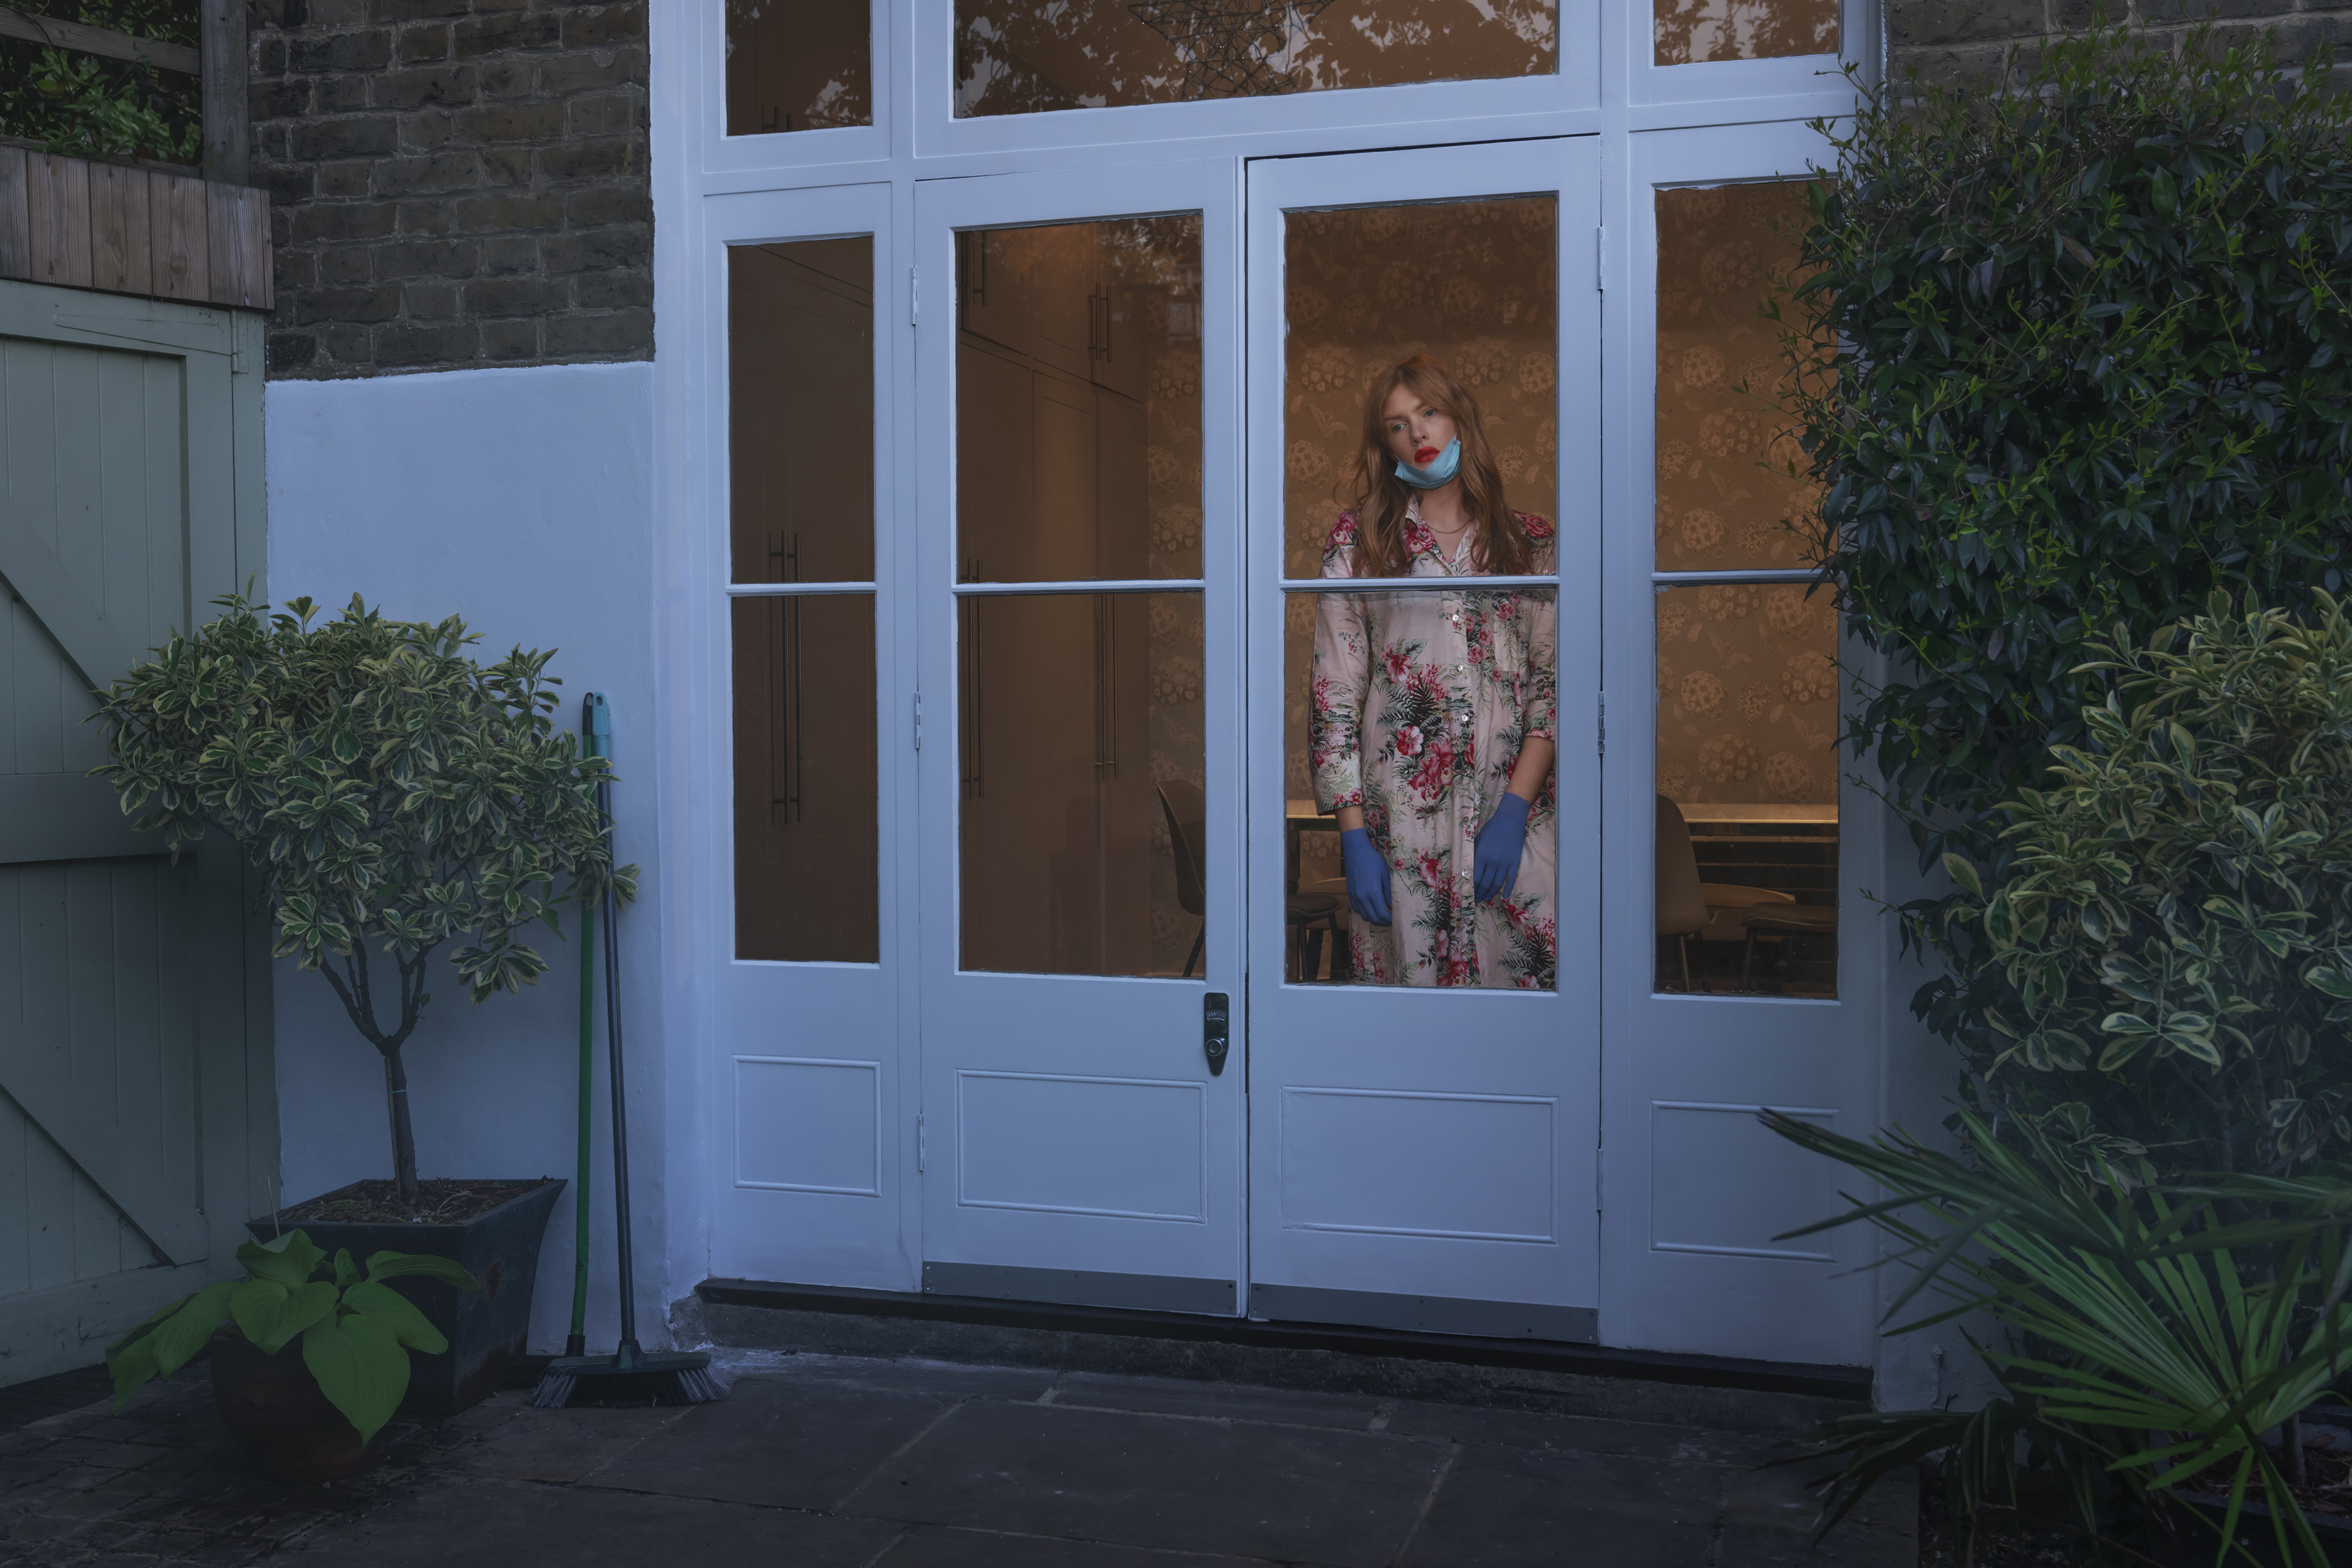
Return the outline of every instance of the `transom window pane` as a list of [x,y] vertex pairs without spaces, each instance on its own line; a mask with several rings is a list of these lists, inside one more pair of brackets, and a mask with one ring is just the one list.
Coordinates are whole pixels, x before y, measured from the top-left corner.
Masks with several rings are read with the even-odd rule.
[[1068,109],[1282,95],[1296,92],[1447,80],[1544,76],[1558,69],[1558,0],[956,0],[956,114],[970,117]]
[[1830,54],[1839,50],[1839,0],[1654,0],[1654,58],[1659,67],[1714,61]]
[[726,132],[730,137],[870,124],[872,116],[870,16],[863,0],[726,0]]

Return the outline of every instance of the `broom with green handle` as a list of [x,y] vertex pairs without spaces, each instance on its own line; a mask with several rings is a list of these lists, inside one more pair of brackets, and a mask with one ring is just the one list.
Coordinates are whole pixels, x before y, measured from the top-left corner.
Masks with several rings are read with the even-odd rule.
[[[579,1045],[578,1114],[575,1194],[575,1267],[571,1324],[564,1349],[565,1358],[584,1357],[589,1267],[593,1104],[593,1028],[594,1006],[595,902],[583,897],[581,910],[581,959]],[[582,723],[583,752],[585,756],[610,757],[610,711],[600,692],[583,696]]]
[[[608,886],[604,900],[604,949],[613,1128],[613,1155],[616,1205],[616,1252],[621,1338],[612,1356],[567,1355],[551,1363],[530,1401],[544,1409],[574,1406],[634,1407],[689,1405],[722,1398],[726,1384],[711,1368],[708,1352],[646,1352],[637,1343],[635,1321],[634,1279],[626,1147],[625,1077],[615,900]],[[602,694],[591,693],[589,728],[604,757],[612,754],[609,709]],[[611,831],[610,784],[599,783],[599,804]]]

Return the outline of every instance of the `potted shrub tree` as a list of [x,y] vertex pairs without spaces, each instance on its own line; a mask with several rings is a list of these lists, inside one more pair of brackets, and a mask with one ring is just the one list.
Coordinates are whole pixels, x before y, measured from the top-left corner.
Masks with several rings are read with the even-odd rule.
[[540,1241],[562,1184],[556,1179],[419,1183],[404,1048],[426,1009],[434,955],[443,949],[476,1003],[536,981],[548,964],[524,937],[539,922],[560,933],[560,907],[572,900],[635,896],[635,867],[615,868],[595,791],[610,767],[553,725],[550,652],[520,649],[485,668],[465,652],[478,637],[454,616],[435,625],[388,620],[354,598],[340,618],[315,626],[312,603],[297,598],[281,614],[231,595],[218,617],[119,679],[100,699],[110,761],[100,767],[142,827],[161,828],[173,853],[218,829],[260,870],[260,896],[278,932],[275,952],[322,974],[384,1067],[393,1160],[390,1182],[362,1182],[289,1211],[322,1246],[365,1256],[391,1249],[450,1257],[487,1287],[473,1297],[426,1273],[403,1276],[401,1285],[450,1343],[421,1359],[403,1408],[431,1415],[463,1409],[502,1384],[508,1362],[524,1349]]
[[150,1377],[168,1378],[208,1344],[215,1398],[225,1424],[265,1477],[308,1483],[354,1473],[373,1459],[379,1436],[412,1382],[412,1352],[445,1351],[447,1342],[410,1300],[385,1282],[396,1279],[431,1279],[457,1290],[476,1291],[480,1287],[464,1268],[442,1257],[382,1251],[358,1265],[345,1249],[330,1258],[299,1229],[236,1249],[249,1274],[243,1282],[219,1282],[167,1304],[106,1350],[119,1408]]

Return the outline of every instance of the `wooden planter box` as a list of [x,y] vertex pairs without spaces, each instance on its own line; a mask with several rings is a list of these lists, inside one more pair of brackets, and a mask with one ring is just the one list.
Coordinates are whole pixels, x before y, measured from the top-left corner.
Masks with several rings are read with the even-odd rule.
[[94,162],[0,145],[0,278],[267,311],[274,305],[267,192],[257,188],[215,183],[125,163]]

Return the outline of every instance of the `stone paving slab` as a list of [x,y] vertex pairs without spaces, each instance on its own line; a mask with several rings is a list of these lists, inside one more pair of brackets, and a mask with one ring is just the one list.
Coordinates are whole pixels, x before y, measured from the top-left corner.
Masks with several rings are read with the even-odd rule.
[[1800,1468],[1759,1468],[1785,1450],[1759,1435],[1520,1410],[1089,1372],[765,1354],[745,1363],[727,1400],[688,1409],[539,1411],[510,1391],[446,1422],[396,1422],[381,1464],[349,1481],[299,1488],[258,1480],[220,1429],[201,1368],[111,1414],[101,1403],[0,1436],[0,1563],[34,1568],[216,1568],[314,1562],[338,1568],[522,1568],[546,1562],[587,1568],[718,1560],[820,1568],[1236,1568],[1280,1563],[1309,1568],[1916,1568],[1916,1491],[1887,1487],[1816,1549],[1805,1537],[1813,1509]]

